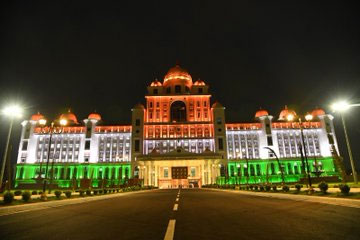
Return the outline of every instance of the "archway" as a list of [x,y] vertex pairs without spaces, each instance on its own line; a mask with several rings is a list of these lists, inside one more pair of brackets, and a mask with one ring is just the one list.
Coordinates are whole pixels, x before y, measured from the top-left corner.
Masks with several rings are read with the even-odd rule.
[[186,106],[184,102],[180,101],[176,101],[172,103],[170,112],[171,114],[171,122],[185,122],[187,118],[186,113]]

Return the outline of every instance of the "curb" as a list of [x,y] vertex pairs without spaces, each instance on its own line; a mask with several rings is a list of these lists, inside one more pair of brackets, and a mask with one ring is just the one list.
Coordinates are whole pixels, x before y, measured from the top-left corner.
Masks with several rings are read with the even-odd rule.
[[269,193],[255,192],[251,192],[239,190],[235,190],[213,189],[209,189],[209,188],[205,190],[210,190],[228,192],[238,194],[255,196],[262,197],[275,198],[280,199],[284,199],[296,201],[303,201],[333,205],[348,207],[356,208],[360,208],[360,200],[352,199],[346,199],[327,197],[314,196],[302,195],[297,195],[282,193],[281,194],[277,193]]

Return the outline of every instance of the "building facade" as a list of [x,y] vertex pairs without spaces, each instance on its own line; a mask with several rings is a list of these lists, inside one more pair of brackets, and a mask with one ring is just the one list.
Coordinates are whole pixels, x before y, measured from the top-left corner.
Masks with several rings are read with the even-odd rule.
[[74,114],[70,112],[61,115],[58,120],[66,120],[67,126],[41,126],[40,122],[44,117],[39,113],[22,122],[22,131],[17,162],[15,186],[20,187],[41,182],[46,177],[51,183],[60,187],[98,187],[122,185],[132,181],[137,183],[156,186],[160,188],[189,187],[200,187],[207,184],[220,183],[240,184],[251,183],[281,182],[281,171],[287,182],[295,182],[304,177],[305,169],[304,159],[308,160],[310,171],[313,176],[338,176],[331,152],[338,149],[332,121],[333,117],[320,109],[311,111],[312,119],[305,122],[287,121],[289,115],[296,117],[296,113],[286,107],[280,114],[277,120],[265,110],[256,111],[254,123],[225,123],[225,109],[218,101],[212,104],[208,85],[202,80],[193,81],[189,73],[177,65],[169,70],[162,82],[155,80],[147,88],[146,105],[136,104],[132,110],[132,124],[111,126],[103,125],[100,114],[92,113],[80,124]]

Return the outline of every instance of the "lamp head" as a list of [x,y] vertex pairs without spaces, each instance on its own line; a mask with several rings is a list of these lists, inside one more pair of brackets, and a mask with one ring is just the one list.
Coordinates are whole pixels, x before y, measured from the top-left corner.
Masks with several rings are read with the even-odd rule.
[[2,112],[3,114],[9,117],[11,117],[20,118],[22,115],[23,109],[18,105],[10,105],[6,107],[2,110]]
[[335,103],[331,105],[332,110],[336,112],[336,111],[343,112],[344,112],[350,108],[350,104],[345,101],[338,101],[340,102],[335,102]]
[[288,114],[286,117],[287,121],[293,121],[295,117],[293,114]]
[[311,121],[313,119],[313,115],[312,115],[309,113],[305,115],[305,120],[307,121]]
[[47,120],[43,118],[41,119],[39,119],[38,122],[41,126],[45,126],[47,122]]

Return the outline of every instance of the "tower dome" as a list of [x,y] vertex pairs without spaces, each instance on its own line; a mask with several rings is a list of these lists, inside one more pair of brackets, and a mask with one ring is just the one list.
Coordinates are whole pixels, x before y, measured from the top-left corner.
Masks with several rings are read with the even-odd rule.
[[93,120],[95,120],[100,121],[101,119],[101,115],[95,112],[90,114],[89,113],[88,119]]
[[192,78],[190,74],[186,70],[182,68],[177,64],[175,67],[170,68],[166,75],[165,74],[163,85],[166,86],[171,84],[172,85],[177,85],[175,84],[184,85],[191,87],[192,83]]
[[257,111],[255,115],[255,118],[258,118],[264,116],[268,116],[269,115],[268,111],[264,110],[265,109],[261,109]]
[[37,113],[32,115],[30,119],[30,120],[35,121],[39,121],[40,119],[44,119],[44,116],[39,112]]
[[78,124],[77,118],[74,113],[73,114],[70,110],[70,108],[67,113],[61,114],[59,119],[63,119],[68,120],[66,121],[70,124]]
[[279,120],[287,120],[287,116],[291,114],[291,115],[296,116],[297,116],[296,112],[294,110],[288,109],[287,105],[285,105],[285,108],[280,112],[279,116]]
[[314,118],[319,116],[324,115],[326,114],[324,110],[320,108],[318,108],[314,109],[311,113],[311,114]]

